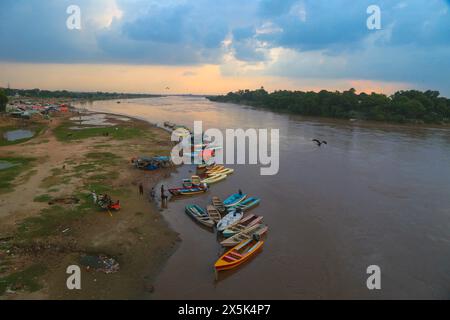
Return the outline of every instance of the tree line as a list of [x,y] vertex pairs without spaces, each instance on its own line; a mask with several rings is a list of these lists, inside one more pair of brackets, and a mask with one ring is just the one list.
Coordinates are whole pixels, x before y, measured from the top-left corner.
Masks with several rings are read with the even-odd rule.
[[0,89],[8,96],[12,97],[17,95],[17,96],[29,98],[65,98],[72,99],[95,100],[121,99],[142,98],[153,97],[157,97],[157,95],[143,94],[118,93],[102,92],[76,92],[64,90],[59,90],[55,91],[35,89],[8,89]]
[[0,89],[0,112],[5,112],[8,101],[8,97],[4,91],[5,90]]
[[262,87],[258,90],[240,90],[236,92],[231,92],[226,95],[208,97],[211,101],[237,103],[257,107],[309,116],[315,116],[346,119],[357,119],[381,121],[404,123],[450,123],[450,99],[440,96],[440,92],[428,90],[424,92],[415,90],[399,91],[390,96],[376,93],[367,94],[363,93],[357,94],[355,89],[341,92],[332,92],[324,90],[317,92],[289,91],[283,90],[269,93]]

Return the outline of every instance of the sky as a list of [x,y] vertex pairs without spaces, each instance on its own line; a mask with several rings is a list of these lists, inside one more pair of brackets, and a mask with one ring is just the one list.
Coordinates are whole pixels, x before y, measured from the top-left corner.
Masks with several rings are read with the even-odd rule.
[[[18,88],[64,89],[79,91],[114,91],[119,92],[216,94],[243,89],[255,89],[263,86],[270,91],[283,89],[296,90],[346,90],[353,87],[358,91],[391,93],[404,89],[437,90],[450,98],[450,0],[228,0],[1,0],[0,5],[0,86]],[[72,5],[80,7],[81,29],[67,29],[67,8]],[[381,29],[371,29],[366,26],[371,14],[366,11],[371,4],[380,7]]]

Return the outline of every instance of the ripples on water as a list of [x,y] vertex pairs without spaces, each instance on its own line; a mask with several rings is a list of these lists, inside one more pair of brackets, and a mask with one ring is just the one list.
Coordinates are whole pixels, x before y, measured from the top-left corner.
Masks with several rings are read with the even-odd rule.
[[[183,241],[179,249],[171,258],[155,284],[155,298],[195,299],[200,298],[259,299],[340,298],[450,298],[450,133],[448,129],[420,128],[314,119],[253,109],[237,105],[213,103],[203,98],[167,97],[150,99],[128,100],[125,105],[107,101],[97,102],[87,107],[93,110],[133,116],[158,124],[168,121],[193,127],[193,120],[203,120],[205,128],[279,128],[281,137],[280,154],[280,172],[277,176],[261,177],[256,166],[234,166],[236,173],[224,182],[214,186],[207,195],[169,203],[170,207],[164,214],[169,223],[180,233]],[[238,270],[224,275],[218,283],[214,283],[213,264],[221,252],[214,234],[206,232],[190,220],[184,213],[183,207],[188,203],[208,204],[211,196],[218,195],[224,198],[239,188],[262,199],[262,204],[253,212],[265,216],[265,221],[270,227],[265,248],[255,259]],[[366,289],[366,268],[373,264],[380,265],[382,272],[382,291],[372,293]],[[178,185],[182,178],[190,176],[192,168],[185,166],[164,183],[168,186]],[[314,138],[328,140],[328,146],[318,148],[310,141]]]

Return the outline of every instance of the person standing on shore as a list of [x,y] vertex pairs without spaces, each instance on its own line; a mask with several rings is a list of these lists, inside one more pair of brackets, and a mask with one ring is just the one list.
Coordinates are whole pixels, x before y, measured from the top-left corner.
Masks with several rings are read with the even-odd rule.
[[153,202],[154,202],[155,198],[155,189],[153,186],[150,192],[150,201]]
[[139,185],[139,193],[141,196],[144,195],[144,188],[141,182]]

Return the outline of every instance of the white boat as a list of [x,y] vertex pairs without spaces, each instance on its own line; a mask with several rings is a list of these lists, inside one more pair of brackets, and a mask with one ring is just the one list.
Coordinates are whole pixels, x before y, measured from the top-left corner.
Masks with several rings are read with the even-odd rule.
[[239,223],[239,222],[243,217],[243,212],[242,212],[233,211],[228,214],[221,220],[218,222],[217,226],[217,230],[221,232],[228,228],[229,228]]

